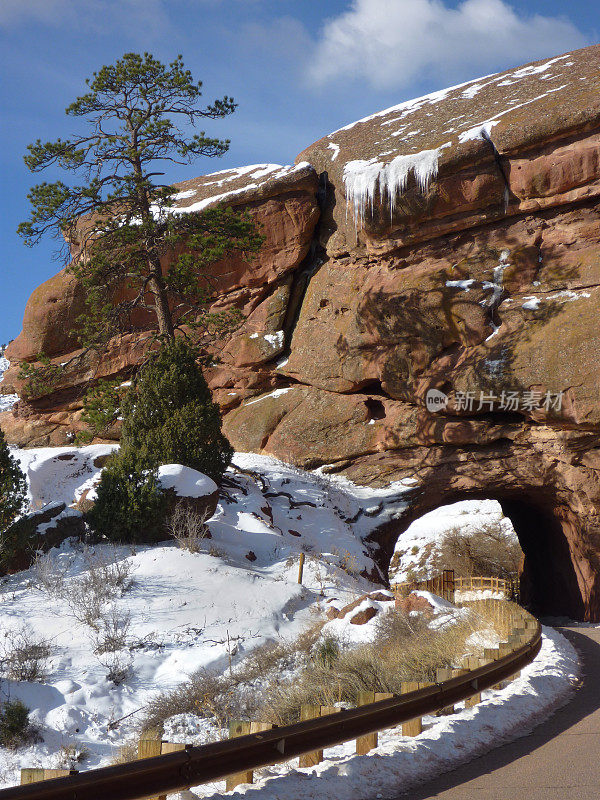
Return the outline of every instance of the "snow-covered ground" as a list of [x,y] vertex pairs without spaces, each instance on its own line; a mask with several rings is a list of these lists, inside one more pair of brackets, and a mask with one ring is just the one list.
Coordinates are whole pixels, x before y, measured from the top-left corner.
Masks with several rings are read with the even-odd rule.
[[513,543],[518,540],[510,519],[504,516],[500,504],[494,500],[467,500],[440,507],[424,515],[413,522],[399,538],[396,544],[389,575],[391,583],[401,583],[410,579],[422,580],[439,572],[438,556],[445,537],[449,534],[457,532],[465,536],[471,536],[485,527],[493,527],[506,537],[506,541]]
[[[237,453],[200,552],[190,552],[169,541],[155,546],[86,548],[76,543],[65,543],[43,560],[42,565],[3,579],[0,584],[0,661],[19,636],[44,637],[50,647],[45,681],[36,683],[3,679],[0,684],[3,697],[24,700],[43,740],[14,752],[0,751],[0,786],[18,783],[20,767],[59,766],[67,750],[88,752],[80,770],[107,764],[116,759],[121,745],[133,737],[146,704],[159,692],[172,689],[201,667],[225,671],[232,662],[234,669],[252,649],[264,642],[295,638],[332,604],[339,607],[376,588],[361,574],[377,570],[363,539],[384,520],[402,514],[409,482],[378,491],[357,487],[343,480],[307,473],[263,456]],[[296,797],[343,798],[371,797],[448,768],[497,744],[501,737],[519,735],[567,698],[576,669],[576,656],[562,637],[547,629],[541,656],[507,690],[489,694],[482,705],[447,718],[431,718],[422,736],[408,740],[395,731],[381,733],[379,748],[363,758],[353,755],[353,743],[328,750],[326,763],[309,771],[284,764],[258,772],[254,787],[240,787],[235,794],[254,794],[261,800]],[[103,459],[114,446],[97,446],[13,451],[28,477],[32,505],[39,508],[58,501],[71,504],[97,479]],[[123,588],[115,589],[102,608],[103,617],[126,630],[124,645],[114,653],[96,655],[99,633],[86,623],[76,601],[78,587],[96,569],[111,569],[112,561],[126,577]],[[431,518],[419,534],[418,522],[409,528],[409,550],[428,535],[430,540],[456,516],[465,524],[499,511],[480,503],[472,516],[459,504]],[[203,721],[183,714],[166,725],[165,738],[199,744],[215,732]],[[329,621],[324,630],[358,643],[373,636],[374,624],[352,625],[348,619]],[[436,605],[436,624],[445,624],[459,613],[444,601],[425,594]],[[223,782],[198,788],[183,797],[221,797]],[[126,669],[127,678],[117,686],[106,675],[114,667]],[[299,553],[306,553],[303,584],[297,584]],[[386,602],[369,599],[362,604],[384,609]]]
[[[157,692],[172,689],[200,667],[226,669],[231,652],[234,665],[257,645],[282,638],[295,638],[315,620],[315,610],[334,597],[340,606],[375,588],[360,572],[377,570],[361,538],[371,530],[387,496],[401,505],[402,488],[372,492],[295,469],[268,457],[238,454],[214,516],[208,524],[211,536],[203,540],[201,552],[192,553],[169,541],[157,546],[129,547],[98,546],[92,550],[67,542],[44,559],[44,569],[63,586],[57,591],[44,591],[37,566],[1,580],[0,587],[0,660],[20,636],[45,637],[51,651],[43,684],[2,680],[3,697],[21,698],[32,711],[31,718],[40,728],[44,742],[9,753],[0,751],[0,784],[15,784],[21,766],[56,766],[63,746],[89,751],[84,768],[110,763],[136,726],[145,705]],[[13,450],[28,478],[32,505],[39,509],[55,502],[73,503],[98,476],[103,458],[112,450],[111,444],[84,447]],[[114,655],[95,655],[99,634],[79,618],[83,614],[74,601],[79,583],[90,575],[90,565],[116,561],[129,575],[131,586],[103,605],[106,618],[129,621],[125,645]],[[106,677],[114,659],[130,676],[117,687]],[[297,583],[300,552],[305,552],[303,586]],[[130,714],[121,724],[112,723]]]
[[501,691],[483,692],[483,702],[473,708],[460,710],[451,716],[424,718],[424,733],[414,738],[403,737],[395,728],[380,734],[378,747],[365,756],[355,756],[354,741],[325,751],[326,760],[318,766],[303,770],[284,765],[267,768],[255,774],[255,784],[240,786],[235,792],[224,794],[222,788],[205,786],[180,796],[187,798],[198,796],[215,800],[242,796],[251,800],[284,800],[301,797],[305,800],[366,800],[395,796],[505,742],[523,736],[570,699],[579,675],[577,655],[568,641],[558,632],[550,628],[544,628],[542,651],[534,662],[523,670],[521,676]]

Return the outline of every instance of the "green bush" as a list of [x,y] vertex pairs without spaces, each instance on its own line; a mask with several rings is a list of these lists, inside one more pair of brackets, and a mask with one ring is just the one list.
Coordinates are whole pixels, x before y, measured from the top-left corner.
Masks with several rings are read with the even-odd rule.
[[27,502],[27,487],[26,480],[17,462],[10,454],[4,435],[0,429],[0,532],[4,532],[25,509]]
[[233,449],[221,431],[221,420],[218,406],[212,402],[210,391],[196,361],[197,352],[181,338],[162,345],[160,349],[141,370],[133,386],[124,399],[123,408],[122,450],[135,453],[141,464],[150,468],[169,463],[181,464],[200,471],[219,482],[232,457]]
[[97,500],[87,516],[87,520],[96,533],[116,542],[154,542],[166,537],[163,530],[165,512],[164,493],[159,484],[156,470],[143,469],[135,456],[128,451],[114,456],[103,471],[97,491]]
[[167,506],[157,478],[157,469],[161,464],[177,463],[196,469],[219,481],[232,458],[232,448],[221,432],[221,421],[218,406],[213,403],[206,381],[196,363],[196,351],[182,339],[163,344],[140,371],[134,384],[124,397],[121,447],[103,471],[95,504],[87,519],[95,532],[113,541],[132,542],[151,542],[165,538],[164,528]]
[[0,746],[7,748],[14,749],[31,742],[37,738],[37,733],[30,723],[29,718],[29,710],[22,701],[18,700],[4,702],[0,708]]

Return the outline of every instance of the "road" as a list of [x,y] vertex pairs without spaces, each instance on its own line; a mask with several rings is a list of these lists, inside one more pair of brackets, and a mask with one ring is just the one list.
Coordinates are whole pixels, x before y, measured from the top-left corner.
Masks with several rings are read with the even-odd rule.
[[576,693],[573,700],[530,734],[511,743],[498,748],[406,794],[397,795],[397,800],[536,800],[600,800],[600,628],[574,627],[559,628],[577,649],[583,662],[583,683]]

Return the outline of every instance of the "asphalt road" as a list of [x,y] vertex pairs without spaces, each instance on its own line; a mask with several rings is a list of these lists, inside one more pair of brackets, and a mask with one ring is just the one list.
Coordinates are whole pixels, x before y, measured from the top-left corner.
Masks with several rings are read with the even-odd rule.
[[570,627],[560,629],[577,649],[583,661],[583,684],[577,691],[572,701],[529,735],[494,750],[406,794],[398,794],[398,800],[505,800],[600,800],[600,628]]

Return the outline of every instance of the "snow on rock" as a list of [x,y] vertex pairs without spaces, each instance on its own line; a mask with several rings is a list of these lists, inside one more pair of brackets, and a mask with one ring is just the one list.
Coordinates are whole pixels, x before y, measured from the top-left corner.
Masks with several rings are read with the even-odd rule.
[[490,138],[492,129],[494,125],[498,124],[500,120],[495,119],[486,122],[478,124],[459,134],[459,142],[463,143],[469,141],[481,138]]
[[576,292],[571,290],[565,290],[552,294],[548,294],[541,297],[533,295],[523,297],[524,301],[522,308],[526,310],[538,310],[542,302],[549,301],[553,301],[572,302],[581,299],[588,299],[591,295],[589,292],[583,291]]
[[[176,195],[177,204],[169,209],[169,213],[180,214],[199,212],[212,205],[242,197],[253,190],[257,189],[267,182],[287,179],[312,169],[311,165],[304,161],[295,165],[257,164],[231,169],[224,170],[204,176],[191,182],[183,182],[183,185],[196,182],[197,186],[183,190]],[[227,184],[234,184],[241,181],[243,185],[222,192],[218,189],[227,188]],[[200,193],[201,199],[189,204],[182,203],[181,200],[188,200]],[[161,213],[158,208],[155,213]]]
[[22,450],[14,450],[12,454],[17,460],[28,481],[29,498],[32,509],[37,510],[52,502],[63,502],[68,506],[78,501],[83,491],[93,485],[94,479],[98,477],[107,456],[119,447],[115,444],[102,444],[83,447],[71,447],[37,448]]
[[430,592],[423,590],[413,592],[418,596],[422,597],[436,610],[445,612],[451,610],[456,609],[455,605],[449,601]]
[[468,292],[475,282],[475,279],[468,279],[464,280],[448,280],[445,282],[445,286],[451,288],[457,288],[462,290]]
[[276,398],[285,394],[291,391],[291,387],[287,387],[274,390],[272,392],[262,395],[256,399],[247,402],[245,405],[248,406],[259,402],[270,397]]
[[339,155],[340,147],[336,143],[330,142],[332,143],[328,143],[327,147],[333,151],[332,155],[331,156],[331,160],[334,161],[337,157]]
[[[6,411],[12,408],[12,406],[19,400],[18,395],[11,394],[9,395],[4,395],[0,394],[0,412]],[[0,356],[0,382],[2,382],[4,373],[8,370],[10,363],[4,356]]]
[[211,478],[200,472],[189,467],[178,464],[161,465],[158,470],[158,479],[160,484],[163,489],[173,489],[178,497],[198,498],[213,494],[218,490],[217,484]]

